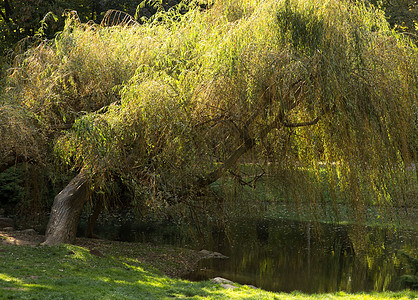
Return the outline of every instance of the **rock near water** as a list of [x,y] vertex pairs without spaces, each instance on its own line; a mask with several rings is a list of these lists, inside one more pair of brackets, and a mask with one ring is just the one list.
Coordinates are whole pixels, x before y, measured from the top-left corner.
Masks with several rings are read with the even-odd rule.
[[[240,285],[229,280],[221,277],[214,277],[216,278],[212,278],[210,281],[215,284],[219,284],[221,286],[226,289],[234,289],[239,287]],[[252,285],[245,285],[248,287],[255,289],[257,289],[258,288]]]
[[212,279],[211,278],[211,282],[215,284],[219,284],[221,286],[226,289],[235,289],[238,287],[236,286],[235,286],[233,282],[227,279],[220,277],[216,277]]
[[206,250],[202,250],[198,252],[203,255],[203,259],[209,259],[213,258],[222,259],[228,259],[229,257],[222,254],[218,252],[214,252]]

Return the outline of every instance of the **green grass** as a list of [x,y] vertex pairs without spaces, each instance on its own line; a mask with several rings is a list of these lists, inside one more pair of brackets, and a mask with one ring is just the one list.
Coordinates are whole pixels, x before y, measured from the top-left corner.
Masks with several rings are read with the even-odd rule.
[[[409,291],[366,294],[347,294],[343,293],[306,295],[297,292],[289,294],[268,292],[246,286],[239,286],[233,290],[228,290],[209,282],[192,282],[166,277],[162,272],[142,263],[137,258],[121,256],[119,252],[122,248],[106,247],[105,257],[92,256],[87,248],[71,245],[64,245],[57,247],[38,247],[3,245],[0,249],[0,299],[365,299],[414,299],[418,296],[417,292]],[[136,250],[146,245],[138,244]],[[120,252],[125,254],[130,252],[125,250]]]

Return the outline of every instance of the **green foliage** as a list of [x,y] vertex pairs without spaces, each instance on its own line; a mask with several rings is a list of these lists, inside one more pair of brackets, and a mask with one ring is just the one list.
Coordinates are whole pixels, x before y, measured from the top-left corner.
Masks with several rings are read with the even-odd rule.
[[411,254],[405,253],[406,252],[401,252],[401,257],[404,262],[406,267],[410,273],[411,274],[403,275],[401,278],[401,285],[404,287],[416,290],[418,290],[418,259],[415,253],[415,257]]
[[[326,180],[330,190],[327,196],[350,203],[360,215],[372,204],[381,209],[415,205],[407,199],[416,193],[416,178],[405,170],[414,167],[417,155],[416,103],[418,92],[418,49],[410,40],[391,31],[381,11],[363,4],[334,0],[326,1],[241,1],[225,0],[216,2],[210,10],[191,9],[184,15],[179,8],[160,12],[142,25],[104,27],[82,23],[75,13],[69,15],[64,29],[52,42],[45,42],[19,56],[7,79],[3,102],[31,117],[24,131],[34,141],[41,131],[48,155],[43,160],[51,160],[52,152],[72,169],[87,168],[91,175],[93,188],[101,190],[112,178],[117,177],[133,191],[136,202],[163,209],[185,199],[195,201],[202,182],[211,182],[226,174],[226,169],[234,169],[237,163],[257,163],[275,166],[273,175],[291,174],[294,202],[304,198],[315,205],[324,197],[318,192]],[[34,153],[42,153],[39,141],[29,149]],[[12,140],[21,145],[17,134]]]
[[278,23],[278,29],[280,32],[279,36],[282,44],[290,43],[290,46],[302,55],[312,55],[319,49],[322,42],[324,26],[319,18],[316,16],[313,8],[307,9],[300,11],[295,7],[292,8],[290,2],[286,0],[283,10],[279,10],[277,15]]
[[41,228],[46,225],[47,219],[47,213],[52,203],[54,197],[63,187],[63,180],[65,185],[68,177],[56,175],[54,179],[49,173],[48,169],[38,166],[34,166],[30,164],[17,164],[0,173],[0,198],[1,208],[5,209],[7,215],[11,215],[15,216],[15,222],[18,228]]
[[23,199],[25,190],[23,186],[24,182],[24,170],[21,168],[12,167],[4,172],[0,173],[0,189],[1,201],[2,205],[13,204],[17,203]]
[[48,21],[56,22],[59,20],[58,17],[51,12],[48,12],[40,22],[40,26],[38,30],[36,31],[35,36],[39,36],[42,37],[47,36],[48,25]]

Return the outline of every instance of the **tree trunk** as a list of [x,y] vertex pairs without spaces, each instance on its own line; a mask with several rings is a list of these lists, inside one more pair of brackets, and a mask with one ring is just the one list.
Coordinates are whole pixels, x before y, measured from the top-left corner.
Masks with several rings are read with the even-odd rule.
[[51,246],[63,243],[70,243],[74,242],[76,235],[77,227],[83,208],[89,197],[89,186],[86,173],[82,170],[76,177],[72,179],[68,185],[55,197],[47,229],[45,236],[46,238],[43,244]]

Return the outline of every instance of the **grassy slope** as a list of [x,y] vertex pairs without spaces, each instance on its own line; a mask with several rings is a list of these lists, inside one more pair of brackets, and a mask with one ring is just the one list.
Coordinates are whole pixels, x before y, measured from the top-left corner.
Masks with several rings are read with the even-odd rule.
[[[316,299],[416,299],[418,293],[407,291],[396,293],[358,294],[353,295],[343,293],[306,295],[298,293],[287,294],[277,293],[272,293],[244,286],[240,286],[233,290],[228,290],[208,282],[201,282],[197,283],[166,277],[162,272],[127,255],[130,249],[106,247],[105,258],[92,255],[87,248],[71,245],[64,245],[57,247],[35,247],[25,246],[3,245],[0,249],[0,299],[180,299]],[[138,244],[132,251],[141,251],[144,245]],[[164,255],[160,255],[160,260],[164,259]]]

